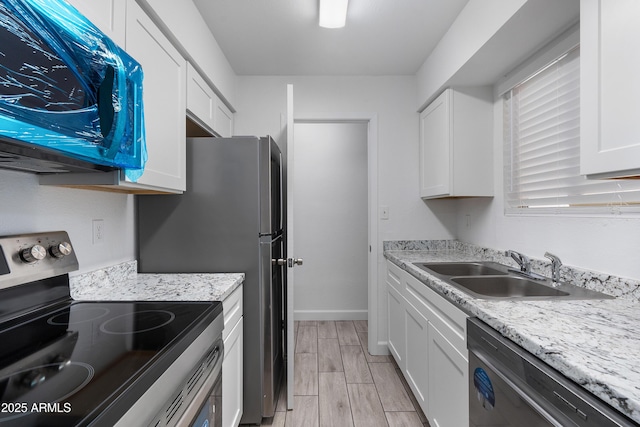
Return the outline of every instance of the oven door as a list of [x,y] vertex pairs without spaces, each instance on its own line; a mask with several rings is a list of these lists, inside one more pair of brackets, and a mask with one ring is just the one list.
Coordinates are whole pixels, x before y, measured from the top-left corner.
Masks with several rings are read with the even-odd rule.
[[209,396],[200,409],[195,420],[189,424],[189,427],[222,427],[222,376],[220,372],[214,383],[213,388],[210,392]]
[[[206,358],[213,361],[213,367],[196,370],[184,385],[183,393],[179,393],[167,406],[164,411],[165,415],[164,422],[152,422],[149,427],[203,427],[222,426],[222,364],[224,357],[224,346],[221,337],[216,341],[212,354]],[[183,400],[189,399],[188,405],[181,416],[177,419]],[[197,388],[197,392],[193,394],[189,391]],[[202,377],[206,378],[202,383]]]

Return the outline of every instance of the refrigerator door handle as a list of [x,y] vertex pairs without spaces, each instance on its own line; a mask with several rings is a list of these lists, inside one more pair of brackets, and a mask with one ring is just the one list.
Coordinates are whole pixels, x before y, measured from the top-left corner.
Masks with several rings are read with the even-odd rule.
[[284,200],[285,196],[283,192],[284,191],[283,170],[283,161],[282,152],[279,155],[279,164],[280,186],[280,218],[279,229],[281,230],[285,228],[284,221]]

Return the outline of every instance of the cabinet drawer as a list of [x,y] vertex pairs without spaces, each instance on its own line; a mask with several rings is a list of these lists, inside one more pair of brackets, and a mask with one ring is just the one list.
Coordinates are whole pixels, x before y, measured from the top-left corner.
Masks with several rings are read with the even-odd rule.
[[454,305],[425,284],[413,277],[408,275],[405,285],[404,293],[407,300],[412,305],[427,318],[458,351],[463,355],[467,355],[466,342],[466,320],[468,315]]
[[390,286],[401,295],[403,294],[403,287],[402,282],[405,277],[406,273],[399,267],[390,261],[387,261],[387,268],[386,283]]
[[234,292],[223,301],[224,321],[223,340],[226,340],[234,327],[243,315],[243,290],[241,285]]

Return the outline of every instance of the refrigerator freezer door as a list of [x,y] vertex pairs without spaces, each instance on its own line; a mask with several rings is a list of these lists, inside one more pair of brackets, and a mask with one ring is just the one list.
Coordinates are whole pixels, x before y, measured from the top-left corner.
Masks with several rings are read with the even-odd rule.
[[283,206],[283,174],[282,155],[275,141],[270,137],[265,137],[259,139],[258,146],[259,157],[260,195],[260,236],[276,236],[282,233],[284,217]]

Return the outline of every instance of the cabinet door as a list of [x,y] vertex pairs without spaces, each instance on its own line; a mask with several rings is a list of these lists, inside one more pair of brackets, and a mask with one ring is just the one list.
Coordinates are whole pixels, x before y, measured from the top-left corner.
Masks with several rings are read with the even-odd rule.
[[387,296],[388,314],[388,345],[389,349],[401,370],[404,371],[405,367],[405,338],[406,330],[404,320],[404,303],[403,298],[392,286],[387,286],[388,291]]
[[428,413],[428,389],[429,377],[428,366],[429,324],[426,318],[411,305],[407,303],[405,313],[406,335],[406,341],[405,372],[404,370],[405,377],[417,401],[425,414]]
[[469,427],[468,390],[468,358],[457,351],[433,325],[429,324],[429,406],[428,414],[430,425],[434,427]]
[[581,0],[580,6],[581,72],[581,174],[602,174],[598,177],[609,177],[631,175],[640,175],[640,129],[637,124],[640,114],[640,85],[634,84],[640,74],[640,57],[636,54],[640,48],[640,3],[636,0]]
[[239,425],[243,412],[243,320],[242,316],[238,322],[224,341],[224,357],[222,373],[223,402],[222,400],[223,421],[222,425],[226,427],[234,427]]
[[189,63],[187,63],[187,102],[186,106],[190,116],[200,125],[212,132],[215,127],[215,117],[217,106],[217,97],[212,88],[206,82],[194,67]]
[[125,40],[126,0],[67,0],[67,2],[73,6],[87,18],[105,34],[121,47],[125,46]]
[[447,89],[426,108],[420,115],[420,197],[430,197],[447,195],[451,194],[451,140],[452,136],[450,106],[451,90]]
[[231,137],[233,134],[233,114],[229,108],[217,97],[217,101],[215,115],[215,130],[220,136],[225,137]]
[[186,105],[186,61],[134,0],[129,0],[127,4],[127,37],[126,50],[142,65],[144,74],[143,93],[146,138],[148,158],[144,173],[137,183],[153,187],[180,191],[184,191],[186,186],[186,123],[185,119]]

